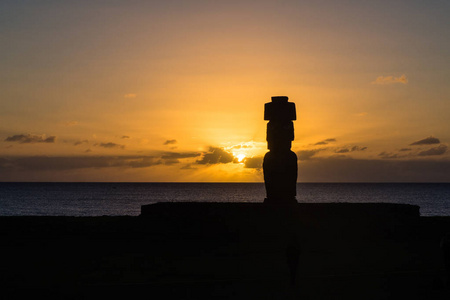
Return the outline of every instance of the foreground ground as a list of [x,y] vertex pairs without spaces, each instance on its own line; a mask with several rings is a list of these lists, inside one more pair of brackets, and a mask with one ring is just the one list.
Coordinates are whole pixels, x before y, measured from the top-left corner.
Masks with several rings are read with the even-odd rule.
[[450,217],[419,217],[417,207],[381,204],[338,204],[302,205],[286,207],[270,207],[262,204],[163,203],[144,207],[140,217],[0,217],[1,295],[8,299],[41,296],[64,299],[92,299],[114,297],[141,298],[143,293],[154,299],[450,299],[450,289],[447,283],[442,250],[440,244],[442,237],[450,231]]

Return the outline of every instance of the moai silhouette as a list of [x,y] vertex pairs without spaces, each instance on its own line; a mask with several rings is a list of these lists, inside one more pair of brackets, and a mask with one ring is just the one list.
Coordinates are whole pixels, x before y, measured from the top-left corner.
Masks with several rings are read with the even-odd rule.
[[294,139],[294,131],[293,120],[296,120],[296,114],[295,103],[288,102],[288,97],[284,96],[276,96],[271,98],[273,101],[265,104],[264,120],[268,120],[266,137],[269,151],[265,155],[263,163],[263,168],[266,191],[266,197],[263,203],[278,204],[286,204],[297,203],[296,197],[297,165],[297,157],[295,153],[291,151],[291,146]]

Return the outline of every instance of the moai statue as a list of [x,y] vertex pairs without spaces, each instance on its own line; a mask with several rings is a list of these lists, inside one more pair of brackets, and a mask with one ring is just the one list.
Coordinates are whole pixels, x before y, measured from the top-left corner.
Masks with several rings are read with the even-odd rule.
[[267,138],[269,152],[266,153],[263,163],[263,168],[266,191],[266,198],[263,203],[278,204],[286,204],[297,203],[296,196],[297,168],[297,155],[290,150],[294,137],[294,131],[293,120],[296,120],[296,114],[295,103],[288,102],[288,97],[284,96],[271,97],[273,101],[265,104],[264,120],[268,120],[267,129]]

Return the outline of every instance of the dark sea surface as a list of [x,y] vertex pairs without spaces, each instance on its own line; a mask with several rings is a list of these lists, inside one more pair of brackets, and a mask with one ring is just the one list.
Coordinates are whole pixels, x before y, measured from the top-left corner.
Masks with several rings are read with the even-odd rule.
[[[184,202],[188,201],[203,202],[263,202],[265,195],[264,183],[0,183],[0,216],[22,216],[26,215],[41,216],[97,216],[108,215],[113,216],[122,215],[139,216],[141,205],[159,202]],[[450,216],[450,183],[297,183],[297,200],[301,203],[343,202],[362,203],[371,202],[400,203],[418,205],[422,216]]]

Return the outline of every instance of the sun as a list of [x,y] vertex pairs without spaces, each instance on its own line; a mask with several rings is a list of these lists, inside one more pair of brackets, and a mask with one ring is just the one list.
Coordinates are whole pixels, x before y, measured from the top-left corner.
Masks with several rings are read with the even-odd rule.
[[239,163],[243,162],[244,158],[245,160],[246,155],[244,153],[240,153],[234,156],[237,158],[237,159]]
[[224,147],[224,151],[225,150],[233,155],[233,162],[239,164],[244,165],[247,159],[261,156],[261,152],[265,150],[265,143],[257,143],[253,141],[243,142],[236,144],[228,143],[228,145]]

